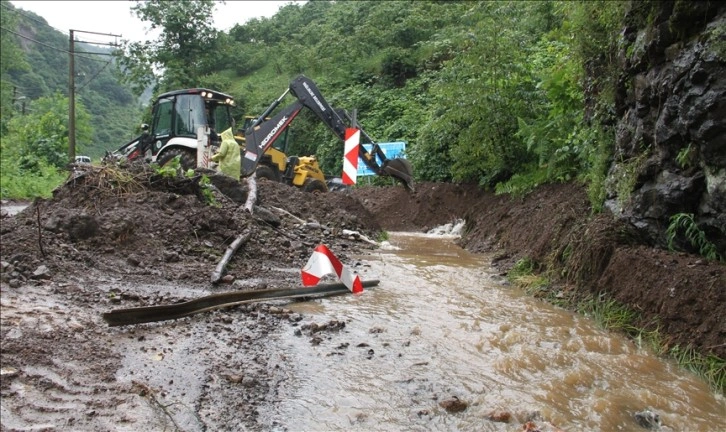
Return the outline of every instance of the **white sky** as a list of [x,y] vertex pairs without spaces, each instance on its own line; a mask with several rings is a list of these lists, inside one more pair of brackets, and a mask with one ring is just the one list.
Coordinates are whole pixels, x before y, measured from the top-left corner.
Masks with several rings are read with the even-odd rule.
[[[137,2],[128,0],[97,1],[10,1],[17,8],[32,12],[44,18],[51,26],[60,31],[67,34],[70,29],[109,34],[123,35],[121,39],[128,39],[134,41],[154,39],[158,33],[146,35],[147,25],[133,14],[130,9]],[[227,31],[236,24],[241,24],[252,18],[269,17],[275,14],[281,6],[291,3],[305,3],[296,1],[228,0],[224,2],[218,1],[214,13],[214,21],[217,28],[222,31]],[[82,33],[78,33],[76,39],[87,41],[113,42],[113,38],[109,39],[104,37]]]

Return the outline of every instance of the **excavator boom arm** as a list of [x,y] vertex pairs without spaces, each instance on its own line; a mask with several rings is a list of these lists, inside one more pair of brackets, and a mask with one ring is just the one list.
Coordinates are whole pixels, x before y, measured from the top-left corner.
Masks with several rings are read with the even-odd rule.
[[[303,108],[308,108],[318,116],[340,140],[345,141],[345,131],[349,127],[344,121],[339,112],[332,108],[322,95],[313,81],[301,74],[291,82],[288,90],[264,111],[267,114],[271,113],[288,93],[292,93],[297,99],[294,103],[284,109],[268,120],[265,120],[266,115],[261,116],[245,131],[246,145],[242,165],[244,177],[253,174],[261,157]],[[372,145],[370,153],[363,145],[359,145],[359,156],[364,162],[376,175],[391,176],[402,182],[408,189],[413,190],[413,177],[410,163],[404,159],[388,159],[377,144],[370,137],[366,132],[359,127],[362,136]],[[351,120],[344,111],[342,115]],[[383,162],[379,166],[378,159]]]
[[303,108],[301,101],[297,101],[291,105],[286,107],[273,117],[266,121],[260,123],[259,119],[245,131],[245,150],[242,160],[242,175],[245,177],[252,175],[255,171],[259,161],[263,154],[270,148],[277,138],[281,135]]

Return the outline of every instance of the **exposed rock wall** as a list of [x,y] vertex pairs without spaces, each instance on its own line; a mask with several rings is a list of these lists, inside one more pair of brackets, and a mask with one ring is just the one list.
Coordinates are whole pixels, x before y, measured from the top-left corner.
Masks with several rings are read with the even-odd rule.
[[632,23],[623,29],[623,44],[619,54],[621,72],[615,106],[618,117],[614,161],[609,174],[607,207],[636,226],[655,244],[666,246],[666,230],[671,216],[678,213],[693,213],[699,227],[716,246],[722,257],[726,255],[726,2],[705,1],[701,2],[650,2],[650,10],[638,19],[633,15],[645,13],[636,2],[624,21]]

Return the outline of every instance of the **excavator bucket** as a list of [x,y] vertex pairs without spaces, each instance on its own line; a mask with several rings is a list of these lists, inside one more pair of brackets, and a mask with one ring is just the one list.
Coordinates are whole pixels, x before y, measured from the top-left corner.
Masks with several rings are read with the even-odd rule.
[[385,161],[381,168],[382,173],[390,176],[401,182],[409,191],[414,191],[413,176],[413,170],[409,161],[402,158],[394,158]]

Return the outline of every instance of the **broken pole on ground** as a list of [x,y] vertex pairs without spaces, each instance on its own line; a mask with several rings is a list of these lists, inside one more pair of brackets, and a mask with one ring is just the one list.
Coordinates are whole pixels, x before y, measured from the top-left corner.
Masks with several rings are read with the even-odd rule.
[[[111,326],[118,326],[162,321],[176,319],[224,307],[266,300],[324,296],[349,293],[350,289],[342,283],[334,283],[332,284],[321,284],[304,288],[291,288],[245,291],[236,291],[211,295],[181,303],[113,310],[103,314],[103,319]],[[362,281],[363,287],[368,288],[378,285],[378,280]]]

